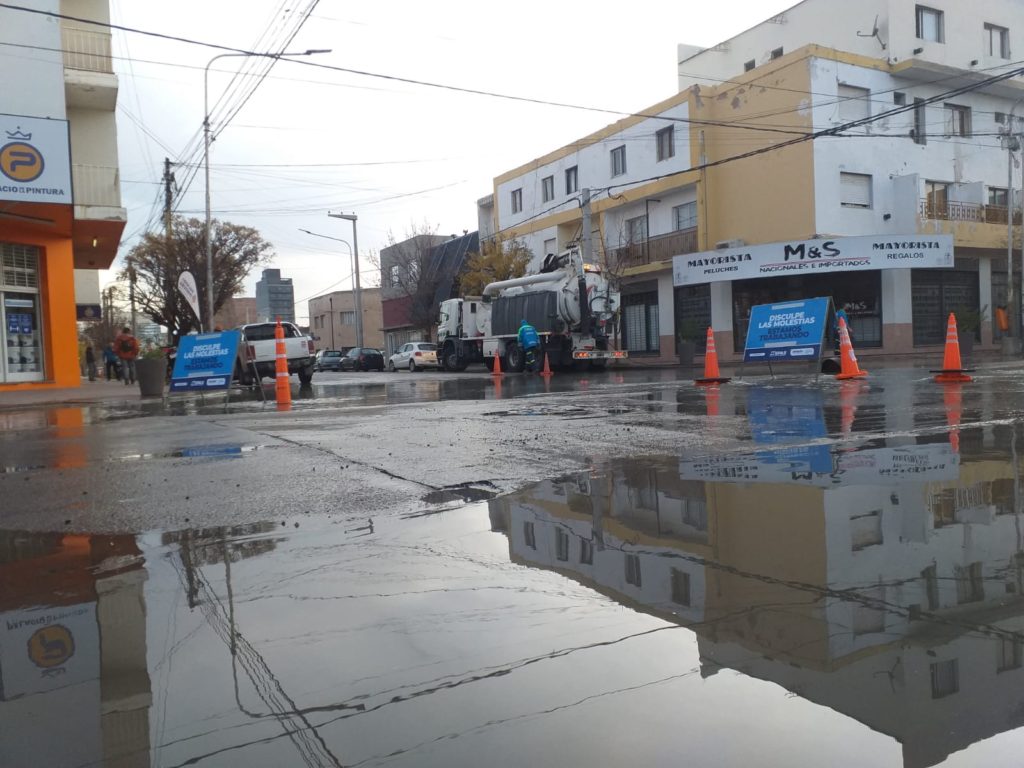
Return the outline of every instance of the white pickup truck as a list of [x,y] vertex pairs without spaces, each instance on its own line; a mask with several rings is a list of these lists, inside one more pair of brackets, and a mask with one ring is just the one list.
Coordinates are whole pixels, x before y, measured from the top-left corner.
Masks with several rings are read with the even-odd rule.
[[[235,376],[239,382],[245,385],[255,383],[254,365],[259,378],[276,376],[276,346],[275,333],[276,323],[269,322],[243,325],[238,328],[242,335],[239,347]],[[304,334],[291,322],[281,322],[284,333],[289,373],[298,375],[301,385],[309,384],[313,378],[315,353],[313,340]]]

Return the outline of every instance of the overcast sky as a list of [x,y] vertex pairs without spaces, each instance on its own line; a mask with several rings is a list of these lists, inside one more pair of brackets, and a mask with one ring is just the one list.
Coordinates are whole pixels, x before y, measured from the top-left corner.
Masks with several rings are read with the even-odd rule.
[[[366,253],[386,245],[389,231],[401,240],[412,226],[425,224],[447,235],[477,228],[476,199],[490,193],[494,176],[613,122],[617,116],[570,108],[525,103],[280,62],[225,127],[214,105],[231,86],[232,72],[248,60],[228,57],[210,68],[210,97],[213,131],[220,131],[212,152],[211,202],[215,217],[256,227],[275,246],[273,265],[294,279],[298,320],[306,322],[308,297],[352,285],[347,246],[301,233],[302,228],[351,241],[351,223],[326,217],[328,211],[356,212],[364,285],[379,282]],[[640,110],[676,92],[676,43],[711,46],[795,4],[790,0],[719,0],[714,3],[646,1],[610,4],[524,0],[503,8],[474,2],[391,0],[364,2],[321,1],[287,49],[331,48],[332,52],[306,61],[446,85],[628,112]],[[218,50],[115,31],[115,67],[120,77],[118,122],[123,203],[129,214],[121,258],[158,213],[162,159],[200,163],[203,110],[203,68]],[[171,4],[110,0],[113,23],[248,50],[271,50],[312,0],[179,0]],[[173,169],[180,184],[199,170],[177,204],[178,213],[202,218],[204,185],[201,168],[183,164]],[[244,294],[253,296],[258,270],[246,282]]]

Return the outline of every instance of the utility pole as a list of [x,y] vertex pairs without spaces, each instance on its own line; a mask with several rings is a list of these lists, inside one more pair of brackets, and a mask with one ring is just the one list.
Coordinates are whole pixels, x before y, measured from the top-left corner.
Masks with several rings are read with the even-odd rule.
[[[171,170],[171,160],[165,157],[163,178],[164,188],[164,213],[166,258],[164,263],[169,267],[165,270],[164,281],[164,295],[169,298],[173,296],[172,292],[175,288],[176,277],[171,275],[169,266],[174,262],[170,257],[173,246],[172,217],[173,191],[175,180],[174,175]],[[169,346],[174,344],[174,329],[169,327],[167,331],[167,342]]]
[[137,321],[137,312],[135,291],[136,283],[136,272],[133,260],[129,257],[128,262],[129,292],[131,323],[132,334],[138,334]]
[[591,207],[590,188],[583,188],[581,192],[582,222],[582,255],[584,263],[592,263],[592,238]]
[[357,235],[357,214],[334,214],[328,213],[328,217],[344,219],[351,221],[353,226],[353,264],[356,322],[356,346],[363,347],[363,320],[359,264],[359,257]]

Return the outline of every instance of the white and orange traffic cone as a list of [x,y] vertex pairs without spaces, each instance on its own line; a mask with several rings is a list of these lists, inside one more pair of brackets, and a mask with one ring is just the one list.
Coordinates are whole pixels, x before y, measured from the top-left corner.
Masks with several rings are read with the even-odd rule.
[[708,417],[717,417],[719,413],[720,390],[718,386],[714,384],[710,384],[704,387],[706,407],[706,413]]
[[727,377],[722,377],[720,372],[716,347],[712,327],[707,328],[704,376],[695,380],[695,384],[702,386],[714,384],[728,383],[731,379]]
[[287,354],[283,328],[279,316],[275,328],[275,374],[275,391],[278,410],[288,410],[291,406],[291,394],[290,377],[288,369]]
[[496,350],[494,357],[493,367],[492,372],[492,376],[498,377],[499,376],[503,376],[500,360],[500,356]]
[[974,370],[963,368],[960,354],[958,334],[955,316],[951,311],[948,319],[947,328],[947,334],[944,352],[943,369],[929,371],[937,374],[935,380],[940,383],[963,382],[969,382],[973,380],[966,372]]
[[839,317],[840,354],[841,372],[835,377],[839,380],[844,380],[858,378],[863,378],[868,375],[866,371],[860,369],[844,318]]
[[844,381],[840,386],[841,432],[842,438],[847,438],[851,433],[858,406],[859,395],[869,386],[863,381]]

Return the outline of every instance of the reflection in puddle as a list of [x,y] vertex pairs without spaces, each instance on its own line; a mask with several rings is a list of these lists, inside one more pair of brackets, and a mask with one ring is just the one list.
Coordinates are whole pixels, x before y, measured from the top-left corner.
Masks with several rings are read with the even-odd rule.
[[526,491],[489,502],[492,527],[506,534],[514,562],[560,572],[633,608],[683,624],[696,632],[703,675],[727,668],[780,685],[806,699],[845,714],[902,742],[905,766],[930,766],[977,741],[1024,724],[1024,712],[1019,705],[1024,629],[1024,569],[1014,432],[1012,453],[960,457],[948,441],[846,450],[832,446],[769,447],[738,455],[628,460],[611,469],[541,483]]

